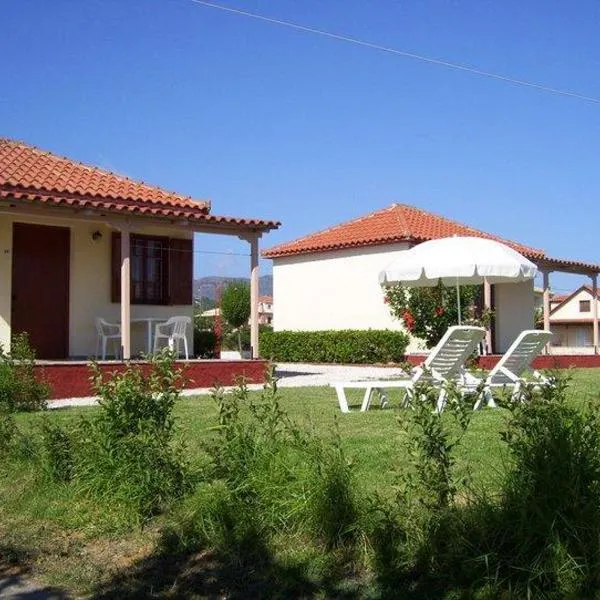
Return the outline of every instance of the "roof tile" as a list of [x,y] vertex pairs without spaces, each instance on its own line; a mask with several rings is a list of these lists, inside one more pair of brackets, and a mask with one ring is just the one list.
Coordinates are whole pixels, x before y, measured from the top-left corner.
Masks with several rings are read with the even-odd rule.
[[129,201],[179,207],[210,212],[210,203],[206,201],[196,201],[187,196],[171,192],[106,171],[47,152],[25,143],[0,137],[0,188],[5,191],[15,188],[22,192],[81,196],[119,201]]
[[188,196],[166,191],[157,187],[55,155],[18,141],[0,138],[0,200],[9,201],[13,200],[91,208],[111,212],[122,212],[168,218],[174,217],[208,223],[238,226],[260,230],[275,229],[281,224],[277,221],[210,215],[210,202],[194,200]]
[[373,246],[405,241],[412,242],[419,242],[456,235],[488,238],[501,242],[530,257],[544,256],[543,250],[533,248],[486,233],[468,226],[405,204],[394,204],[386,208],[293,241],[279,245],[264,251],[262,256],[270,258],[291,255],[330,251],[344,248]]

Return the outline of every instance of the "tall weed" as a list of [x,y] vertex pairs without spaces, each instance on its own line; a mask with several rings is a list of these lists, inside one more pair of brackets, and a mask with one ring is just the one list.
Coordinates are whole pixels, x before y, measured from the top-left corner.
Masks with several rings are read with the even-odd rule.
[[549,593],[559,597],[567,595],[585,596],[600,586],[600,416],[592,405],[582,411],[570,405],[567,398],[568,378],[554,379],[554,386],[537,391],[531,386],[526,386],[524,403],[510,406],[511,415],[502,436],[514,461],[501,492],[501,520],[506,532],[497,550],[500,555],[499,569],[507,579],[515,581],[536,593]]
[[213,398],[217,405],[219,424],[216,429],[217,436],[204,446],[212,459],[212,466],[206,474],[206,482],[187,503],[172,528],[172,534],[183,547],[195,546],[216,548],[224,555],[232,556],[249,551],[253,544],[259,549],[285,538],[287,544],[298,536],[316,545],[332,548],[345,543],[354,535],[357,509],[351,467],[344,455],[338,437],[328,440],[321,440],[311,433],[302,429],[290,420],[281,405],[276,379],[270,376],[260,395],[251,395],[243,381],[228,395],[221,389],[213,390]]
[[30,345],[26,332],[13,336],[10,352],[6,352],[0,344],[0,409],[10,412],[42,410],[47,407],[47,399],[50,391],[48,385],[39,381],[35,374],[34,368],[35,364],[35,353]]
[[145,377],[137,367],[129,367],[123,373],[106,376],[96,366],[92,365],[95,390],[100,396],[100,410],[91,417],[82,417],[77,424],[68,430],[48,421],[41,424],[42,457],[45,470],[54,481],[70,481],[81,494],[111,505],[129,522],[142,522],[162,510],[190,489],[189,475],[182,445],[177,439],[173,408],[178,398],[181,375],[175,368],[173,357],[167,351],[153,360],[151,372]]

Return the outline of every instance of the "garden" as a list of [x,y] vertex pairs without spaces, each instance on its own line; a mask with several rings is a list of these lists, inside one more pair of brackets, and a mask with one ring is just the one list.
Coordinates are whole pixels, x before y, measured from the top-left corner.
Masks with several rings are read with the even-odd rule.
[[[101,402],[97,407],[44,410],[43,391],[27,378],[28,358],[0,359],[0,572],[24,572],[46,584],[95,598],[291,598],[421,598],[594,597],[600,583],[600,371],[584,370],[555,374],[555,386],[541,392],[528,388],[524,402],[516,405],[500,397],[503,408],[472,412],[473,399],[451,394],[447,410],[441,415],[432,412],[436,391],[423,387],[414,406],[340,415],[333,390],[326,388],[279,389],[271,377],[262,392],[248,392],[242,381],[233,394],[215,388],[211,396],[180,398],[181,377],[168,353],[156,359],[152,377],[144,378],[135,369],[111,378],[91,370]],[[400,406],[391,391],[391,406]],[[349,399],[359,405],[359,393]]]

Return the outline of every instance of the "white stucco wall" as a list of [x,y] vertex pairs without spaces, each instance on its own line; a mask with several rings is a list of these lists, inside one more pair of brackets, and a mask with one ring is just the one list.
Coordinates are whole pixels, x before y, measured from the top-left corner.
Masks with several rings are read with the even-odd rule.
[[[12,225],[14,221],[67,227],[71,230],[70,247],[70,280],[69,353],[70,357],[89,357],[94,355],[97,341],[94,319],[97,315],[112,322],[120,321],[120,304],[111,302],[111,282],[110,278],[111,256],[111,230],[108,226],[83,222],[66,222],[53,218],[21,218],[3,215],[0,219],[0,342],[5,348],[9,348],[10,340],[12,258]],[[131,305],[131,318],[154,317],[165,318],[176,315],[193,316],[193,305],[176,306]],[[132,324],[132,354],[146,350],[146,324]],[[145,227],[141,229],[133,229],[132,233],[164,235],[172,237],[191,238],[191,234],[173,235],[173,231],[155,227]],[[190,326],[188,333],[188,345],[191,353],[193,346],[193,333]],[[102,232],[102,238],[96,241],[92,240],[91,234],[98,230]]]
[[534,305],[533,280],[527,282],[498,284],[494,285],[495,323],[495,352],[504,354],[521,331],[534,328]]
[[[273,330],[301,330],[380,329],[403,330],[401,322],[393,318],[383,299],[382,289],[378,281],[378,273],[408,247],[407,243],[367,248],[355,248],[319,254],[282,257],[273,259]],[[413,351],[422,347],[421,343],[414,339],[408,351]]]
[[[367,248],[357,248],[317,254],[273,258],[273,280],[274,330],[373,329],[402,330],[402,324],[391,316],[388,308],[383,301],[383,295],[378,280],[378,273],[409,247],[405,243]],[[521,283],[500,284],[495,286],[496,322],[496,352],[505,352],[522,329],[531,329],[534,325],[534,304],[533,281]],[[423,342],[414,339],[407,351],[412,352],[424,348]]]

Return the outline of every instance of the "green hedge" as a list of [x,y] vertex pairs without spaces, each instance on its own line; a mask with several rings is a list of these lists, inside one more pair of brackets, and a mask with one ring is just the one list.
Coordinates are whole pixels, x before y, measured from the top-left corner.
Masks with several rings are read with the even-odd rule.
[[265,331],[260,334],[260,354],[265,358],[285,362],[299,362],[352,363],[363,364],[397,362],[402,361],[409,341],[408,335],[401,331],[379,330],[348,330],[328,331]]
[[196,328],[194,331],[194,353],[196,357],[207,359],[217,358],[216,349],[218,342],[217,336],[213,330],[207,329],[200,329]]

